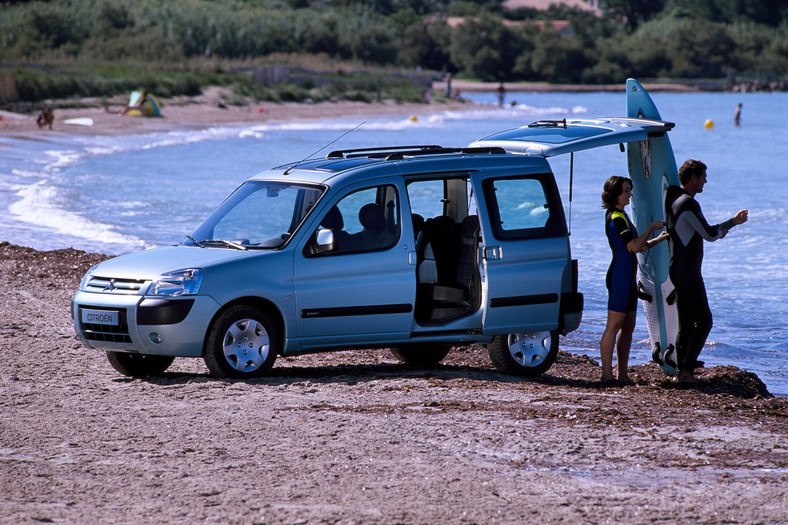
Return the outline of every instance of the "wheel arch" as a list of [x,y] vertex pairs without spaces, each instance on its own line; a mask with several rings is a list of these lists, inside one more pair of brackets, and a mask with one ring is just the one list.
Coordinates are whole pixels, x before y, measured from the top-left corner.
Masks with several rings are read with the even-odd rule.
[[276,327],[279,341],[280,355],[284,347],[285,329],[285,324],[284,319],[280,311],[273,302],[264,298],[256,296],[246,296],[237,298],[223,305],[214,314],[207,326],[203,337],[202,356],[204,357],[206,353],[208,339],[211,331],[220,316],[229,309],[235,306],[242,305],[256,308],[268,315]]

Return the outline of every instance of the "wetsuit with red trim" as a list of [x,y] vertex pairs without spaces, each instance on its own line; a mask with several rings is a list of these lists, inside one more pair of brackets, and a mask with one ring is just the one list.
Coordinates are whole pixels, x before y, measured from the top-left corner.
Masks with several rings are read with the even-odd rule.
[[635,254],[628,249],[627,244],[638,236],[637,230],[625,212],[618,209],[608,209],[605,218],[605,231],[610,246],[613,253],[613,257],[606,276],[606,283],[609,293],[608,310],[623,313],[635,311],[637,307],[637,299],[636,276],[637,262]]
[[706,220],[697,201],[685,190],[678,186],[668,186],[665,204],[670,253],[669,276],[675,288],[679,323],[676,345],[678,371],[692,372],[696,366],[697,360],[712,327],[713,321],[701,272],[703,256],[703,241],[716,241],[724,236],[724,230],[728,230],[735,224],[730,220],[722,224],[711,226]]

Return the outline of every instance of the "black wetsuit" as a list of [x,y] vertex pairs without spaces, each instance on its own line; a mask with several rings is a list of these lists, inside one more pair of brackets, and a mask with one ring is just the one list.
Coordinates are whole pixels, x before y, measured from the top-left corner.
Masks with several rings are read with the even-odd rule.
[[676,291],[677,304],[679,323],[676,347],[679,371],[693,371],[698,357],[704,345],[713,323],[701,270],[703,255],[703,240],[712,241],[720,239],[723,235],[723,229],[730,229],[733,225],[732,220],[720,225],[710,226],[705,219],[697,202],[689,193],[679,186],[671,186],[667,189],[665,205],[666,209],[667,229],[670,235],[670,261],[669,274]]

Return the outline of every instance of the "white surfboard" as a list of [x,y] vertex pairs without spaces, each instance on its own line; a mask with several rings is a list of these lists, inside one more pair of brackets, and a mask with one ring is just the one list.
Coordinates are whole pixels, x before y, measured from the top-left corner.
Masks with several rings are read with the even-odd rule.
[[93,126],[94,122],[92,118],[86,117],[80,117],[76,118],[67,119],[63,121],[65,124],[74,125],[89,126]]
[[[669,277],[669,249],[667,243],[663,242],[648,251],[638,254],[638,283],[652,348],[652,357],[667,375],[676,375],[675,341],[678,328],[678,317],[673,286]],[[632,206],[635,224],[639,231],[644,231],[652,221],[665,219],[664,203],[667,186],[679,184],[675,158],[667,133],[649,135],[648,140],[628,143],[627,150],[629,175],[633,182],[633,194]],[[647,91],[635,79],[628,79],[626,85],[627,117],[661,121],[661,116]]]

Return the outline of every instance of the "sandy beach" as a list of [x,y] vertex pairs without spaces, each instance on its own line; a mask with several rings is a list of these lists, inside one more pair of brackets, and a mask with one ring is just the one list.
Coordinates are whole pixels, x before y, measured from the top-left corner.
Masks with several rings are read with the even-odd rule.
[[[337,102],[304,103],[288,102],[283,103],[265,102],[251,103],[245,106],[234,106],[223,103],[230,91],[219,88],[211,88],[198,97],[178,97],[162,100],[162,118],[119,115],[128,99],[120,96],[110,99],[108,107],[103,107],[101,100],[86,98],[80,102],[87,107],[55,109],[55,121],[51,131],[46,127],[39,129],[36,123],[37,112],[32,114],[18,114],[0,110],[0,134],[22,134],[54,132],[87,135],[111,135],[160,132],[180,128],[202,128],[213,125],[239,125],[290,122],[302,120],[329,119],[363,120],[369,118],[400,116],[410,118],[445,111],[463,111],[471,108],[471,103],[435,98],[431,104],[413,103],[399,103],[388,101],[370,103],[345,101]],[[504,88],[509,92],[537,92],[624,91],[624,84],[593,86],[563,85],[543,83],[507,83]],[[495,92],[499,84],[454,80],[451,91],[467,92]],[[696,91],[691,87],[668,83],[644,85],[651,91]],[[69,124],[67,120],[88,118],[92,121],[91,125]],[[434,82],[433,92],[444,93],[446,88],[446,82]]]
[[[679,387],[651,363],[630,367],[634,385],[602,385],[596,360],[563,352],[545,375],[529,381],[496,372],[482,346],[454,349],[440,367],[427,370],[400,365],[386,349],[279,358],[270,376],[254,381],[213,380],[201,359],[178,359],[162,378],[131,379],[114,372],[102,352],[86,349],[75,338],[68,305],[85,271],[108,256],[73,250],[40,251],[0,242],[0,433],[0,523],[224,523],[228,524],[615,523],[787,523],[788,515],[788,398],[773,398],[756,375],[728,365],[701,369],[697,385]],[[208,94],[201,100],[165,101],[164,118],[123,117],[100,108],[57,110],[54,131],[38,130],[33,118],[5,118],[0,132],[27,136],[50,133],[109,134],[140,133],[210,125],[323,118],[410,115],[465,108],[465,104],[376,104],[354,103],[289,104],[220,108]],[[92,117],[94,126],[66,126],[63,119]]]
[[788,399],[771,397],[756,376],[730,366],[703,369],[696,387],[680,387],[668,380],[653,363],[631,367],[635,385],[602,385],[597,363],[587,357],[561,353],[556,364],[542,376],[529,381],[495,372],[482,346],[453,350],[442,365],[429,371],[402,366],[385,350],[354,351],[280,359],[269,377],[250,382],[211,379],[202,360],[178,359],[162,378],[133,379],[117,375],[101,352],[85,349],[74,339],[68,304],[84,271],[106,257],[70,249],[46,252],[1,243],[0,272],[5,286],[0,294],[0,503],[2,523],[334,523],[338,524],[455,523],[785,523],[788,518]]
[[[215,87],[199,97],[182,97],[162,100],[162,117],[149,117],[120,115],[124,101],[120,96],[111,100],[108,108],[101,107],[100,101],[93,99],[83,99],[82,103],[89,107],[55,109],[55,120],[52,131],[46,127],[39,129],[36,123],[37,113],[28,115],[0,111],[0,134],[25,135],[51,133],[65,133],[85,135],[113,135],[164,132],[176,129],[203,128],[215,125],[248,125],[322,119],[335,119],[356,120],[360,123],[367,118],[374,118],[398,116],[409,118],[449,110],[460,111],[469,109],[471,104],[453,101],[428,104],[400,103],[389,101],[378,103],[355,102],[285,103],[262,102],[241,106],[226,105],[222,102],[221,89]],[[91,125],[68,124],[69,119],[91,119]]]

